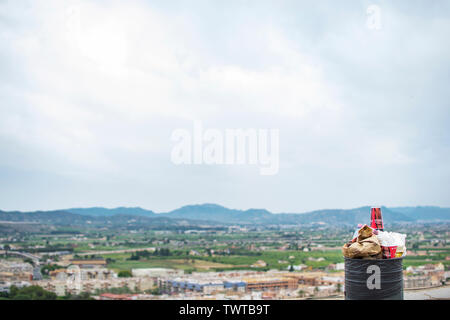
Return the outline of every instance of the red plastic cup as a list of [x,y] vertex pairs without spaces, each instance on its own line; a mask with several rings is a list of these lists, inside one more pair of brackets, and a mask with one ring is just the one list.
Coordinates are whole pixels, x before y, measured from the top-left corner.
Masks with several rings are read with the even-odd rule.
[[370,228],[378,230],[383,231],[384,227],[383,225],[383,221],[381,213],[381,208],[373,207],[371,209],[371,223]]
[[398,246],[381,246],[382,250],[383,258],[386,259],[390,259],[395,258],[396,252]]
[[393,258],[395,258],[396,254],[397,246],[390,246],[391,247],[388,247],[390,252],[390,256],[391,260]]

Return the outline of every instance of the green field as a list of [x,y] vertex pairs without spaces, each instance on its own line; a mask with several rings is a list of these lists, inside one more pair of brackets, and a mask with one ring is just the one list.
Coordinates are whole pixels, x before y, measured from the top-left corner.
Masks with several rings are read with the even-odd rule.
[[[118,270],[129,270],[135,268],[144,268],[159,267],[180,269],[194,271],[205,271],[243,269],[252,269],[250,266],[259,260],[264,261],[268,266],[260,268],[253,268],[257,270],[267,270],[272,269],[285,270],[291,265],[296,265],[303,264],[314,269],[324,269],[330,264],[345,262],[340,249],[335,250],[305,252],[289,250],[287,251],[272,251],[254,252],[249,255],[243,255],[191,256],[183,254],[176,254],[166,257],[157,256],[139,260],[127,260],[132,255],[128,253],[102,255],[103,257],[115,260],[108,264],[109,267]],[[450,261],[444,260],[448,253],[441,253],[435,256],[413,257],[406,256],[403,263],[404,267],[422,265],[430,263],[442,263],[448,267]],[[324,258],[324,261],[311,261],[310,258]],[[209,267],[206,263],[210,263]]]
[[[313,268],[322,268],[326,267],[331,263],[338,263],[344,261],[340,250],[335,250],[331,251],[317,251],[311,252],[289,251],[268,251],[252,253],[252,255],[200,256],[192,256],[176,254],[166,257],[154,257],[138,260],[129,260],[131,253],[109,254],[101,255],[105,258],[113,259],[114,261],[109,263],[108,267],[119,270],[128,270],[134,268],[139,268],[162,267],[196,271],[219,270],[246,269],[250,269],[250,266],[259,260],[264,261],[268,265],[263,268],[254,268],[263,270],[274,269],[285,270],[291,265],[304,264]],[[325,261],[311,261],[307,258],[320,258],[321,256]]]

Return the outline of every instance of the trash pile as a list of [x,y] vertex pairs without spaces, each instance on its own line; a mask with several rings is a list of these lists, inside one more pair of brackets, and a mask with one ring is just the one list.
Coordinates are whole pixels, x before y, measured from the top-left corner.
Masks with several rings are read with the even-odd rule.
[[405,234],[384,231],[383,222],[381,214],[381,208],[371,208],[371,225],[359,225],[353,236],[352,240],[345,244],[342,249],[343,255],[348,258],[357,259],[389,259],[403,257],[406,255],[406,248],[405,244],[406,236]]

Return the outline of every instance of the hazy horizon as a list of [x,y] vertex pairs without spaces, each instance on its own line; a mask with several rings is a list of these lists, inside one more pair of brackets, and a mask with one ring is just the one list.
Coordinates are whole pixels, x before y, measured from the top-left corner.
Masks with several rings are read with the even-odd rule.
[[[127,209],[142,209],[147,211],[151,211],[156,214],[161,214],[168,213],[175,210],[185,207],[192,206],[198,206],[213,205],[223,207],[227,209],[234,210],[244,211],[251,210],[266,210],[273,214],[300,214],[312,212],[316,211],[335,210],[350,210],[357,209],[365,207],[373,207],[375,206],[365,205],[356,207],[346,208],[331,207],[329,208],[321,208],[305,211],[292,212],[272,211],[265,208],[259,207],[240,208],[232,207],[225,206],[217,203],[193,203],[179,206],[166,211],[155,211],[154,209],[140,206],[122,206],[112,207],[102,206],[80,207],[60,208],[56,208],[44,210],[43,209],[29,210],[4,210],[0,207],[0,211],[17,211],[24,212],[47,211],[53,211],[55,210],[60,211],[78,209],[104,209],[111,210],[124,208]],[[422,207],[420,208],[432,207],[444,209],[448,209],[450,207],[428,205],[406,206],[389,206],[381,205],[377,207],[392,209],[399,208],[404,208],[408,207],[413,208]]]

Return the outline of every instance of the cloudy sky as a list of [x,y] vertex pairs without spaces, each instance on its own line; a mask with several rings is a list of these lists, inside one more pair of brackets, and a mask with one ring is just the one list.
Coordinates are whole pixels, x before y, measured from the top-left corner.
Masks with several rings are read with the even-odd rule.
[[[217,203],[233,208],[266,208],[275,212],[298,212],[326,208],[350,208],[365,205],[431,205],[450,206],[450,78],[450,1],[443,1],[145,1],[0,1],[0,210],[30,210],[96,206],[139,206],[160,212],[195,203]],[[279,173],[268,176],[261,175],[255,165],[176,165],[171,161],[172,133],[179,128],[192,129],[194,119],[205,127],[221,130],[237,128],[279,128]]]

